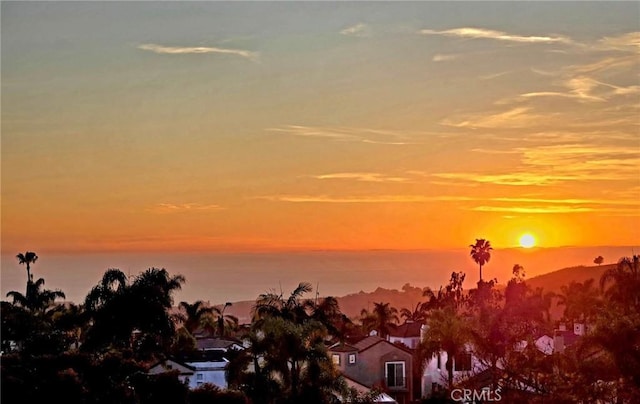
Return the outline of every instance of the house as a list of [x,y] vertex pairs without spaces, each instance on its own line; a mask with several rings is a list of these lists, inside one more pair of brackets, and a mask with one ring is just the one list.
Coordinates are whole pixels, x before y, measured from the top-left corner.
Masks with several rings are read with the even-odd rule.
[[[435,354],[431,359],[427,360],[424,369],[421,380],[421,389],[423,397],[429,397],[434,393],[444,388],[448,385],[448,373],[446,367],[448,356],[446,352],[442,351]],[[463,353],[453,358],[453,374],[454,380],[458,380],[470,377],[483,371],[485,368],[477,357],[472,354],[472,346],[468,345]]]
[[215,385],[223,390],[228,387],[226,379],[226,369],[228,361],[218,353],[210,352],[199,356],[188,358],[170,358],[151,366],[147,373],[152,375],[166,372],[177,371],[179,380],[187,384],[190,389],[194,389],[203,384],[208,383]]
[[396,327],[391,330],[388,338],[391,343],[401,343],[414,350],[420,344],[421,336],[424,331],[425,326],[421,323],[408,320],[403,324]]
[[413,363],[413,353],[408,349],[397,345],[377,336],[369,336],[353,344],[337,343],[329,347],[329,353],[333,362],[343,375],[368,388],[378,387],[400,404],[410,403],[413,399],[412,389],[413,385],[412,369]]

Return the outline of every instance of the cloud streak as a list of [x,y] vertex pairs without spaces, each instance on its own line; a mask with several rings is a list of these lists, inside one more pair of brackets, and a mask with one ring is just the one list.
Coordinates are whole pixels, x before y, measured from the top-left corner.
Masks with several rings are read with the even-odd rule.
[[406,195],[380,195],[358,196],[339,196],[317,195],[270,195],[256,198],[276,202],[307,203],[325,203],[346,204],[369,203],[419,203],[439,201],[468,201],[474,199],[469,197],[447,196],[442,196]]
[[288,125],[280,127],[265,129],[270,132],[281,133],[295,136],[313,138],[321,138],[334,141],[347,142],[356,142],[373,144],[392,145],[408,145],[416,143],[406,141],[406,137],[395,132],[391,131],[379,130],[363,128],[337,127],[317,127],[293,125]]
[[542,122],[547,122],[555,114],[550,114],[544,115],[532,113],[532,108],[524,106],[517,106],[505,111],[492,114],[470,114],[465,116],[448,118],[440,122],[442,125],[462,128],[529,128],[538,125]]
[[427,29],[420,30],[419,33],[425,35],[437,35],[462,38],[467,39],[487,39],[510,42],[536,44],[534,43],[555,44],[573,44],[574,42],[569,38],[562,36],[527,36],[511,34],[505,32],[481,28],[465,27],[439,31]]
[[159,203],[149,210],[155,213],[161,213],[165,214],[170,213],[175,213],[199,211],[213,211],[225,209],[219,205],[213,204],[187,203],[180,204],[166,203]]
[[358,23],[358,24],[348,27],[340,31],[340,34],[348,36],[367,37],[371,36],[371,28],[366,24],[362,23]]
[[407,178],[403,177],[398,177],[388,176],[383,174],[377,173],[348,172],[346,173],[336,173],[313,176],[311,177],[316,179],[325,180],[353,180],[365,182],[373,182],[377,183],[390,182],[406,182],[411,181]]
[[246,50],[211,47],[187,47],[165,46],[154,44],[143,44],[138,46],[138,49],[152,52],[158,54],[178,55],[191,54],[223,54],[242,57],[252,61],[257,61],[259,56],[257,52],[248,51]]

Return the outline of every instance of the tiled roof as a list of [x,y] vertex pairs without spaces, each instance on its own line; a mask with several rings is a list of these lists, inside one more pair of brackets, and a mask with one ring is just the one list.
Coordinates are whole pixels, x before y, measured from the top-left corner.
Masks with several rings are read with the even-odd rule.
[[197,349],[201,350],[212,349],[224,349],[224,350],[228,349],[234,345],[242,345],[241,343],[236,341],[232,340],[217,338],[204,338],[196,340],[196,345]]
[[352,345],[351,345],[344,343],[337,343],[328,348],[330,349],[329,350],[333,352],[354,352],[358,351],[358,348],[357,348]]
[[385,340],[377,336],[369,336],[365,338],[352,345],[360,351],[366,350],[367,349],[376,344]]
[[405,323],[390,330],[389,335],[393,337],[408,338],[419,338],[421,330],[422,323],[418,322],[405,322]]

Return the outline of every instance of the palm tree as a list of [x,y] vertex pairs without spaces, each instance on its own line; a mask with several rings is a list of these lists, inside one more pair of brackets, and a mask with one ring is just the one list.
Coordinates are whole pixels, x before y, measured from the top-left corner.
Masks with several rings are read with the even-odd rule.
[[286,300],[281,292],[279,295],[274,292],[270,292],[259,295],[254,305],[252,310],[255,318],[260,319],[269,316],[281,317],[296,322],[303,322],[308,316],[306,311],[305,302],[301,301],[304,294],[312,291],[312,287],[310,283],[305,282],[301,282],[292,292]]
[[637,292],[640,290],[640,255],[635,255],[631,258],[627,257],[621,258],[615,268],[608,269],[601,277],[600,282],[600,286],[606,298],[621,307],[626,314],[630,312],[640,310],[640,293]]
[[395,307],[391,307],[389,303],[377,302],[379,303],[374,303],[373,313],[375,317],[375,328],[378,332],[380,337],[386,338],[391,330],[391,328],[395,327],[399,320],[398,316],[398,312]]
[[482,266],[489,262],[491,255],[492,248],[489,241],[484,239],[476,239],[476,243],[468,246],[471,248],[470,255],[475,262],[479,265],[480,278],[480,282],[482,282]]
[[577,282],[573,281],[568,285],[561,286],[560,291],[556,296],[558,299],[557,305],[562,305],[565,307],[564,314],[565,319],[569,321],[587,322],[594,319],[600,308],[600,302],[598,290],[594,288],[594,279],[589,279],[583,282]]
[[425,334],[418,348],[418,355],[421,364],[442,352],[447,353],[447,359],[445,365],[447,371],[449,388],[453,385],[453,374],[454,358],[465,352],[466,345],[470,338],[470,331],[465,317],[460,316],[452,306],[448,306],[434,310],[428,320]]
[[371,331],[375,330],[377,321],[375,314],[366,309],[363,308],[360,313],[359,321],[361,326],[362,331],[365,335],[370,333]]
[[[270,293],[260,294],[253,308],[254,321],[250,332],[247,337],[250,342],[249,355],[239,355],[238,361],[230,365],[230,378],[233,385],[240,385],[248,389],[247,393],[255,403],[272,403],[277,396],[284,398],[286,402],[329,402],[328,394],[335,393],[340,378],[328,355],[325,342],[328,332],[324,322],[328,322],[340,312],[335,298],[327,298],[320,302],[302,299],[303,294],[311,291],[311,285],[303,282],[286,299],[282,294]],[[245,370],[250,361],[253,361],[253,372],[249,373]]]
[[202,324],[207,314],[211,315],[213,312],[213,308],[204,306],[204,303],[201,299],[192,304],[184,301],[179,303],[179,308],[184,312],[177,315],[177,317],[183,324],[185,329],[192,335]]
[[90,291],[85,300],[85,307],[93,322],[87,333],[86,343],[82,346],[89,349],[97,347],[107,347],[111,345],[122,347],[130,347],[132,343],[132,334],[134,330],[139,330],[141,340],[145,340],[157,348],[159,344],[167,344],[175,332],[175,326],[168,312],[173,304],[172,293],[180,288],[185,278],[179,275],[171,277],[165,269],[151,268],[137,276],[133,282],[129,284],[127,276],[118,269],[110,269],[106,271],[100,283]]
[[27,277],[27,281],[28,283],[33,281],[33,277],[30,272],[30,265],[36,262],[38,258],[39,257],[35,254],[37,253],[27,251],[25,254],[20,253],[15,256],[18,260],[19,265],[26,264]]
[[93,287],[85,299],[85,307],[88,312],[99,310],[98,309],[111,300],[116,296],[124,293],[129,284],[127,275],[118,269],[110,268],[104,274],[99,284]]
[[54,302],[58,298],[66,298],[65,294],[59,290],[54,290],[42,289],[45,283],[44,278],[40,278],[35,282],[30,281],[27,285],[27,293],[24,295],[16,291],[9,291],[6,296],[12,298],[13,304],[24,308],[33,312],[37,312],[44,313]]
[[426,314],[423,308],[424,303],[418,302],[413,310],[406,308],[402,308],[400,311],[400,317],[404,318],[406,322],[407,321],[418,322],[422,322],[426,320]]
[[222,309],[212,308],[217,317],[216,320],[216,326],[218,333],[221,338],[225,336],[225,330],[229,329],[233,332],[237,331],[238,326],[239,322],[238,318],[232,315],[228,314],[224,314],[226,308],[232,306],[232,302],[226,302]]

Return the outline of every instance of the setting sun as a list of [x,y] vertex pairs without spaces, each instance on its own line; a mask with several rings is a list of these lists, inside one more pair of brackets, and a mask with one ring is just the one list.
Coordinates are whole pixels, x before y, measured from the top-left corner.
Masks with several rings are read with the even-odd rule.
[[527,234],[522,235],[519,240],[519,243],[521,247],[526,248],[531,248],[535,246],[536,242],[535,237],[532,235],[527,233]]

